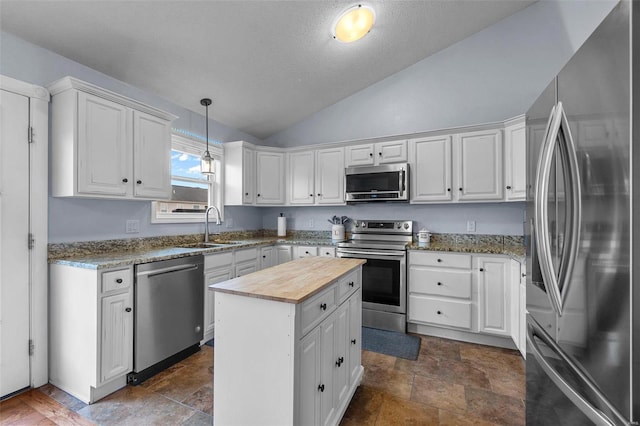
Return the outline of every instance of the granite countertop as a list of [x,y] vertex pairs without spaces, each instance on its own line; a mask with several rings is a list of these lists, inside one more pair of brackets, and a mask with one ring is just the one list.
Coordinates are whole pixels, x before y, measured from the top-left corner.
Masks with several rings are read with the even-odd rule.
[[190,256],[211,254],[271,245],[302,245],[333,246],[337,244],[329,238],[281,238],[268,236],[266,237],[250,237],[243,239],[230,239],[218,240],[222,245],[211,247],[202,247],[197,245],[202,241],[199,236],[197,240],[190,239],[186,240],[182,237],[170,237],[155,239],[143,239],[134,244],[129,241],[121,240],[98,241],[74,244],[61,244],[54,248],[49,250],[49,263],[89,269],[104,269]]
[[432,236],[430,243],[422,244],[414,242],[408,246],[408,250],[423,250],[428,251],[451,252],[483,254],[492,254],[507,255],[519,261],[523,261],[525,256],[525,249],[523,238],[518,236],[485,235],[463,234],[440,234]]
[[220,283],[211,285],[209,289],[214,291],[297,304],[302,302],[333,283],[338,278],[367,262],[362,259],[332,258],[322,257],[307,257],[275,266],[266,270],[260,271]]

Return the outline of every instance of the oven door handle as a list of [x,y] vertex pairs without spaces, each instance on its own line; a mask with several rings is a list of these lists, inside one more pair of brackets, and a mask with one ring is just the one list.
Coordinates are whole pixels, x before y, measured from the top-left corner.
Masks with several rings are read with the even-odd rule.
[[404,252],[394,252],[374,251],[354,250],[350,250],[346,251],[339,251],[338,254],[349,255],[362,255],[366,256],[369,255],[374,256],[397,257],[404,257],[406,253]]

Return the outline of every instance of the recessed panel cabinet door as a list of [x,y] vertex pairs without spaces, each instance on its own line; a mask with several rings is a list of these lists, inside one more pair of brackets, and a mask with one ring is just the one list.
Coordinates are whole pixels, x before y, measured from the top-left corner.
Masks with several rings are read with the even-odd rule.
[[289,204],[314,204],[315,198],[314,194],[315,156],[314,151],[305,151],[292,153],[288,155],[289,163]]
[[295,424],[304,425],[316,425],[320,424],[320,396],[326,388],[321,381],[320,371],[321,343],[320,328],[318,327],[308,334],[300,343],[300,391],[298,399],[299,403],[298,410],[298,420]]
[[315,178],[316,200],[316,204],[344,204],[344,177],[345,173],[344,166],[344,152],[343,148],[330,148],[317,151],[316,164],[316,180]]
[[510,314],[509,259],[503,258],[477,257],[478,299],[479,331],[482,333],[494,334],[506,337],[510,337]]
[[466,133],[458,135],[458,154],[457,158],[458,164],[458,200],[503,200],[503,148],[501,130],[492,130]]
[[284,153],[264,152],[260,151],[256,153],[256,167],[257,173],[256,188],[256,204],[282,204],[285,202],[284,191]]
[[207,337],[214,332],[215,322],[215,292],[209,290],[208,286],[232,279],[233,277],[231,268],[225,268],[217,270],[205,272],[205,283],[204,290],[205,294],[204,317],[204,335]]
[[135,110],[133,123],[134,131],[134,196],[144,198],[163,200],[169,199],[171,195],[171,169],[170,158],[171,146],[170,123],[165,120]]
[[83,92],[78,92],[78,101],[77,182],[77,189],[79,193],[104,195],[123,196],[130,195],[131,181],[135,178],[131,175],[132,165],[128,127],[128,118],[131,112],[127,107]]
[[114,377],[119,376],[131,371],[133,364],[132,360],[133,350],[132,344],[133,340],[133,324],[132,299],[131,292],[102,297],[102,310],[101,371],[100,382],[104,382]]
[[444,201],[448,201],[452,200],[451,174],[451,136],[446,135],[441,136],[410,140],[409,143],[410,157],[412,162],[411,167],[410,174],[412,182],[411,191],[411,200],[415,202]]
[[505,127],[505,187],[507,200],[525,200],[526,196],[526,131],[524,123]]

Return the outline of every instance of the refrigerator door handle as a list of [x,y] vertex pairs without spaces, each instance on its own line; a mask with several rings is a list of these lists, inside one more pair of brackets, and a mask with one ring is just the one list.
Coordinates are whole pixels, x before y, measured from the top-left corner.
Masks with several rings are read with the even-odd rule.
[[[566,397],[571,400],[578,409],[597,425],[607,426],[626,425],[630,424],[612,405],[582,370],[572,359],[568,357],[537,321],[529,314],[527,314],[527,335],[526,337],[529,350],[546,374]],[[604,413],[599,409],[593,406],[586,398],[573,388],[551,364],[547,360],[535,340],[535,337],[539,339],[553,351],[564,362],[567,367],[579,377],[584,384],[598,399],[600,403],[608,408],[612,414],[616,416],[618,423],[614,422]]]
[[564,166],[566,170],[569,183],[569,193],[567,198],[570,199],[570,220],[567,224],[567,232],[568,236],[562,254],[559,278],[559,289],[562,295],[562,307],[565,304],[572,278],[573,269],[577,258],[580,239],[581,213],[582,208],[581,203],[581,194],[580,175],[578,164],[576,149],[565,112],[563,107],[562,102],[558,102],[556,112],[559,117],[559,124],[562,131],[562,137],[557,139],[564,144],[562,148],[565,158]]
[[562,315],[562,298],[553,267],[549,237],[549,230],[548,209],[547,205],[549,193],[549,182],[559,126],[557,111],[557,106],[553,106],[546,129],[543,146],[538,159],[534,192],[534,228],[536,239],[536,246],[540,269],[545,288],[552,307],[558,315]]

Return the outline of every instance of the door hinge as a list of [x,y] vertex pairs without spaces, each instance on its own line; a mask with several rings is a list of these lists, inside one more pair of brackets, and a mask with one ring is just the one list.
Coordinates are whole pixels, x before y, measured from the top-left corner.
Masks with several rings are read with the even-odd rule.
[[29,233],[28,236],[28,249],[33,249],[35,245],[35,239],[33,234],[31,233]]
[[28,143],[33,143],[33,127],[29,126],[28,129]]
[[29,339],[28,344],[28,350],[29,356],[32,356],[34,354],[34,350],[35,346],[32,339]]

